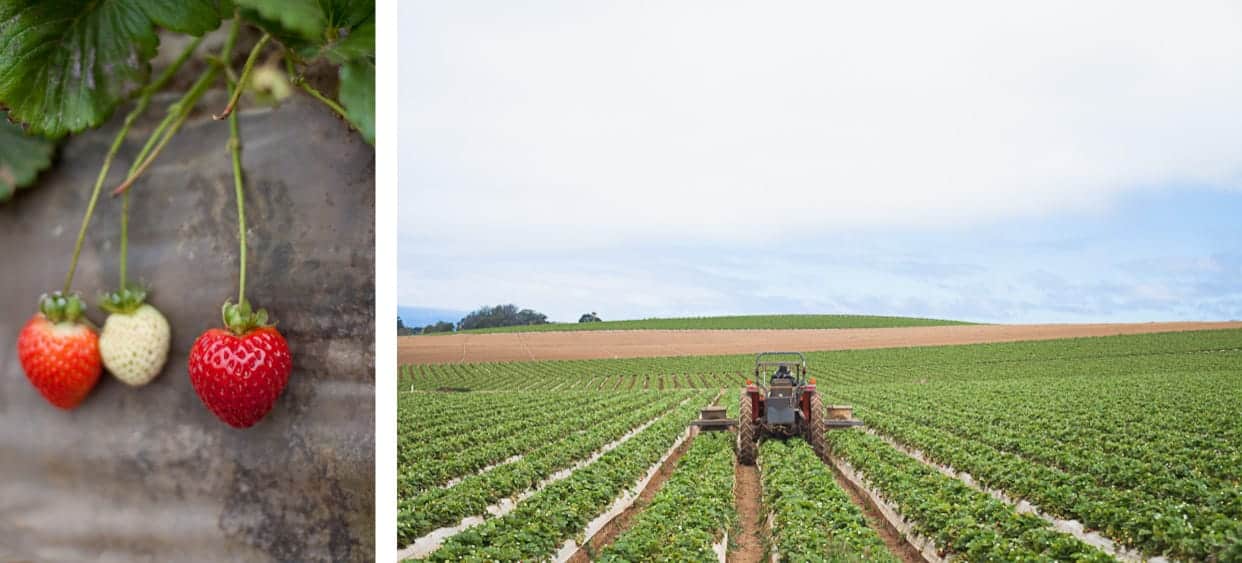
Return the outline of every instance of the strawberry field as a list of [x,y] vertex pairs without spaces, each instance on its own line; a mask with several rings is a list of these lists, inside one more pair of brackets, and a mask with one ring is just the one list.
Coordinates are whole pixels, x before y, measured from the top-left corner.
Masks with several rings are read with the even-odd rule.
[[[748,485],[734,457],[733,434],[687,431],[699,408],[714,402],[735,409],[751,358],[732,356],[402,366],[399,388],[398,542],[403,556],[431,560],[754,560],[772,557],[796,561],[961,559],[971,561],[1148,559],[1231,561],[1242,555],[1242,330],[1225,330],[980,345],[813,353],[807,359],[828,402],[852,404],[865,428],[828,432],[828,454],[822,459],[801,439],[763,442],[755,469],[759,479]],[[742,498],[758,498],[757,510]]]

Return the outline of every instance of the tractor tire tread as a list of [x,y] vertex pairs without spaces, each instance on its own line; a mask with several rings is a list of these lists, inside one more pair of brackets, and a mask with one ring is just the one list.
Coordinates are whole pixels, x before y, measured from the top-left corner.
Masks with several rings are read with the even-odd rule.
[[811,444],[814,451],[820,458],[824,458],[827,452],[825,435],[827,430],[825,419],[825,410],[823,404],[821,394],[815,393],[811,399],[811,419],[808,428],[810,435],[807,441]]
[[740,402],[737,440],[737,454],[739,463],[749,466],[754,466],[757,455],[757,447],[754,422],[751,417],[752,406],[750,396],[743,391]]

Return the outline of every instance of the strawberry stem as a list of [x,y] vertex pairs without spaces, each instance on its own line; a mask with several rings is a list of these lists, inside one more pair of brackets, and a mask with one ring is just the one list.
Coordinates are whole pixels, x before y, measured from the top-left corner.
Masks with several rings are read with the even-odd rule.
[[217,115],[213,115],[213,119],[218,120],[224,119],[232,114],[248,79],[259,54],[262,49],[271,38],[270,34],[265,33],[255,45],[249,54],[245,62],[241,76],[237,82],[237,86],[232,93],[230,100],[223,112]]
[[[194,106],[214,80],[222,65],[211,63],[198,80],[182,98],[169,107],[167,116],[156,132],[164,134],[145,160],[139,159],[141,163],[133,169],[125,181],[112,192],[113,197],[127,192],[140,176],[146,171],[185,122]],[[227,62],[230,58],[240,27],[240,16],[235,12],[232,25],[218,60]],[[154,133],[147,143],[148,148],[154,143],[156,137]]]
[[240,14],[239,10],[235,8],[233,18],[233,22],[227,35],[220,54],[216,59],[219,63],[215,66],[226,68],[226,75],[231,74],[231,69],[228,69],[233,50],[240,30]]
[[239,257],[239,290],[238,299],[239,303],[246,303],[245,297],[247,256],[247,243],[243,188],[243,173],[240,160],[240,141],[236,114],[229,116],[230,137],[228,145],[231,156],[234,179],[234,184],[238,215]]
[[119,260],[119,289],[125,289],[127,280],[127,248],[128,218],[130,202],[130,194],[126,192],[123,198],[122,205]]
[[218,73],[218,67],[210,66],[184,96],[169,107],[166,122],[172,120],[168,125],[160,124],[168,129],[162,132],[162,136],[146,158],[142,160],[125,181],[112,192],[113,197],[120,195],[128,191],[142,174],[148,169],[187,120],[193,107],[215,79]]
[[[144,90],[139,106],[144,110],[149,104],[151,96],[165,85],[185,63],[203,40],[201,36],[193,39],[173,63],[164,70],[155,81]],[[128,215],[129,215],[130,199],[127,191],[122,203],[120,242],[119,271],[119,289],[125,291],[127,283]],[[168,126],[169,121],[166,117],[151,134],[131,165],[128,175],[132,175],[139,163],[143,161],[150,152],[155,138],[159,136]]]
[[335,101],[325,96],[307,82],[303,74],[295,72],[293,58],[287,49],[284,57],[286,69],[286,74],[290,82],[298,86],[313,97],[337,113],[339,117],[348,121],[344,108]]
[[164,86],[187,60],[202,40],[201,36],[191,41],[174,62],[161,73],[158,78],[142,89],[136,106],[126,117],[106,155],[92,192],[75,244],[70,267],[67,274],[61,294],[69,294],[87,229],[94,211],[102,186],[106,178],[112,162],[133,123],[148,108],[152,94]]
[[[239,275],[238,306],[245,306],[249,312],[249,305],[245,300],[247,253],[247,243],[243,187],[243,174],[240,158],[240,139],[237,114],[232,111],[239,94],[244,90],[245,82],[249,75],[253,62],[262,46],[271,37],[265,34],[251,51],[241,76],[237,82],[228,84],[232,100],[225,112],[229,121],[229,139],[227,145],[231,160],[238,217],[239,257]],[[227,62],[228,58],[227,50],[231,49],[234,36],[231,35],[225,46],[226,52],[222,59]]]
[[347,118],[343,107],[333,100],[325,96],[307,82],[303,76],[299,75],[294,76],[291,74],[290,79],[297,85],[313,97],[331,109],[343,119]]

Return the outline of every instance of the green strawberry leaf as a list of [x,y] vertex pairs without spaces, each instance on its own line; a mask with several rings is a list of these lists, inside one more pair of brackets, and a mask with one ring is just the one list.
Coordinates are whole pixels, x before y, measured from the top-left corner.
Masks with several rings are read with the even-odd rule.
[[340,88],[339,97],[349,120],[368,142],[374,145],[375,133],[375,63],[364,58],[342,65],[340,72]]
[[339,64],[374,56],[375,48],[375,23],[373,15],[349,31],[348,35],[333,44],[329,45],[324,49],[324,53],[330,61]]
[[106,120],[117,105],[146,82],[150,71],[149,61],[155,55],[158,44],[155,26],[160,25],[172,30],[198,35],[220,26],[220,10],[228,9],[227,1],[214,0],[42,0],[0,1],[0,51],[6,55],[0,58],[0,104],[7,106],[13,119],[28,124],[31,132],[54,137],[96,126]]
[[243,15],[304,59],[313,59],[325,54],[336,64],[374,54],[374,0],[237,0],[237,4],[244,9]]
[[297,32],[287,29],[279,20],[266,17],[255,9],[242,8],[239,13],[244,20],[255,25],[269,34],[278,42],[285,47],[287,51],[295,55],[294,60],[300,62],[312,60],[318,57],[321,46],[317,39],[307,39]]
[[310,0],[236,0],[239,6],[248,10],[247,16],[266,31],[277,37],[293,35],[312,41],[322,37],[322,32],[328,27],[325,11],[318,1]]
[[347,118],[369,143],[374,143],[375,69],[374,59],[375,45],[375,13],[374,0],[235,0],[244,18],[258,26],[278,41],[301,62],[323,59],[340,66],[339,73],[340,82],[338,98]]
[[230,18],[234,10],[231,0],[204,0],[182,1],[160,0],[140,0],[133,3],[139,4],[148,17],[156,24],[167,29],[197,36],[216,29],[224,19]]
[[33,182],[40,171],[50,166],[56,143],[44,138],[27,134],[17,125],[11,123],[0,116],[0,204],[12,198],[18,189],[27,186]]

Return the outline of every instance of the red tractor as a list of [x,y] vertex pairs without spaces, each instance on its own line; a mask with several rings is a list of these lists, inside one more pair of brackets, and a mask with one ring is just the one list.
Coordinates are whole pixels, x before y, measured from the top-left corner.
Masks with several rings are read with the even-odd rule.
[[[747,465],[755,464],[759,440],[769,438],[784,439],[794,436],[803,437],[822,458],[825,452],[824,434],[827,430],[859,426],[863,422],[852,419],[852,407],[833,405],[825,409],[813,378],[808,380],[805,356],[798,352],[766,352],[755,355],[754,380],[748,381],[740,399],[739,418],[737,422],[737,454],[740,462]],[[734,426],[734,421],[723,418],[723,407],[707,407],[695,424],[706,430],[720,430]]]

